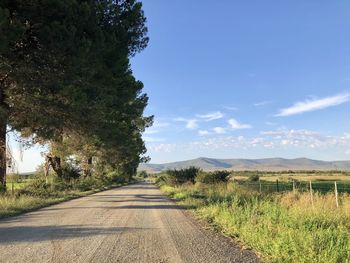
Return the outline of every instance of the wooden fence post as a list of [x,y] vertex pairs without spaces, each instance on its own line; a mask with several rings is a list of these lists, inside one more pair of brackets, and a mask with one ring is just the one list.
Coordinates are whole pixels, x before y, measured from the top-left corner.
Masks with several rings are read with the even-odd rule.
[[310,194],[312,207],[314,207],[313,194],[312,183],[310,180],[309,183]]
[[295,180],[292,181],[293,187],[293,192],[295,195],[296,191],[295,184]]
[[279,191],[279,183],[277,178],[276,183],[276,189],[278,193]]
[[260,179],[259,180],[259,192],[262,193],[262,185]]
[[338,194],[337,183],[338,182],[334,182],[335,186],[335,193],[336,207],[339,208]]

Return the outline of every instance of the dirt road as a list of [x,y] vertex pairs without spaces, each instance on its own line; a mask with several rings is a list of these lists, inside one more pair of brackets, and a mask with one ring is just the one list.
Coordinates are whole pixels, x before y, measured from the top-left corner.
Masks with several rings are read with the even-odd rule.
[[250,251],[243,251],[228,239],[203,228],[186,212],[169,200],[154,186],[148,183],[139,183],[132,185],[106,191],[86,197],[55,205],[16,217],[0,220],[0,262],[134,262],[207,262],[258,262],[256,256]]

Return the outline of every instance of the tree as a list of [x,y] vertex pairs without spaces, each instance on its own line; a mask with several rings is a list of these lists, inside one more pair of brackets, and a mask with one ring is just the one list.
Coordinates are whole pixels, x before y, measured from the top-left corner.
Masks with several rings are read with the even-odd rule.
[[[0,178],[4,187],[6,183],[6,166],[2,160],[6,147],[6,125],[21,132],[23,136],[32,137],[33,142],[50,143],[55,151],[48,159],[56,172],[60,177],[62,157],[60,149],[65,137],[73,132],[86,138],[97,136],[96,145],[107,147],[111,145],[122,148],[117,142],[131,134],[141,139],[140,134],[133,134],[135,129],[145,129],[140,126],[147,96],[140,94],[140,83],[133,79],[129,64],[129,57],[142,50],[147,44],[145,20],[140,3],[133,0],[115,1],[110,0],[98,1],[33,0],[29,1],[10,0],[0,2],[0,32],[2,37],[0,41],[0,83],[1,87],[0,102],[0,150]],[[105,135],[104,128],[111,128],[115,133],[109,139]],[[148,125],[149,121],[146,117],[142,125]]]

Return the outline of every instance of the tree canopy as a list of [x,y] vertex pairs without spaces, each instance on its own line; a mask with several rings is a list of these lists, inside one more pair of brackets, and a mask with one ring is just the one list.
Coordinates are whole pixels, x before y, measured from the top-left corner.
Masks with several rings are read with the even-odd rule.
[[143,84],[135,79],[130,68],[129,58],[144,49],[148,42],[146,22],[141,3],[134,0],[101,0],[97,1],[61,0],[5,0],[0,2],[0,77],[0,178],[4,187],[6,183],[4,162],[1,162],[6,150],[6,127],[19,131],[24,137],[31,138],[32,141],[50,145],[51,152],[48,160],[59,176],[63,176],[61,167],[67,157],[74,155],[91,163],[91,158],[96,157],[113,167],[119,167],[124,173],[133,174],[146,151],[141,135],[145,128],[151,125],[153,117],[144,117],[143,113],[148,101],[147,95],[142,92]]

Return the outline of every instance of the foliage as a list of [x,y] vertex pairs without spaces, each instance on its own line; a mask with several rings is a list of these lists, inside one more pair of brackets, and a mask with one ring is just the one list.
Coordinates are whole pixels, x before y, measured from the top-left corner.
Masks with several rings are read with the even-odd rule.
[[253,181],[254,182],[259,181],[259,174],[253,173],[251,174],[250,174],[248,179],[249,181]]
[[227,182],[228,178],[228,177],[231,173],[229,171],[221,170],[223,171],[205,172],[201,171],[195,178],[196,182],[207,184],[211,184],[223,182]]
[[199,168],[195,167],[192,166],[192,167],[176,170],[178,169],[170,170],[169,170],[165,173],[167,174],[169,178],[168,179],[171,183],[172,184],[176,185],[181,184],[188,182],[194,183],[195,181],[196,176],[198,175],[201,170]]
[[[94,166],[98,161],[130,177],[136,173],[136,169],[146,151],[142,136],[144,129],[152,124],[152,117],[143,117],[143,112],[148,102],[148,96],[142,92],[143,84],[133,77],[129,61],[130,57],[144,49],[148,42],[146,23],[141,3],[134,0],[110,1],[62,1],[58,0],[46,1],[22,1],[15,0],[0,2],[0,103],[0,148],[6,148],[5,140],[1,140],[6,134],[3,128],[8,125],[13,129],[18,131],[32,143],[50,144],[50,151],[47,161],[60,178],[66,179],[77,178],[79,172],[64,165],[70,157],[74,156],[84,174],[89,175],[94,171]],[[4,182],[4,169],[0,170],[0,179]],[[5,168],[5,164],[0,164],[0,168]]]
[[147,172],[143,170],[139,172],[138,172],[137,176],[143,178],[147,178],[149,176]]

